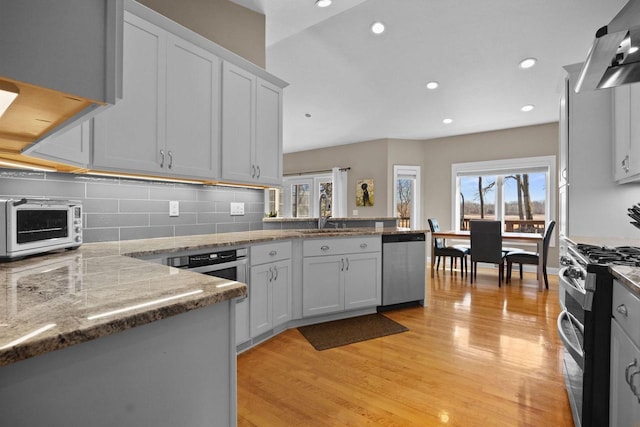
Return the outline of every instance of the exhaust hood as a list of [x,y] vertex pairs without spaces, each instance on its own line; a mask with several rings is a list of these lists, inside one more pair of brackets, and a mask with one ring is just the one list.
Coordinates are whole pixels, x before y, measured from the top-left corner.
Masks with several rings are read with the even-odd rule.
[[640,82],[640,0],[630,0],[613,19],[610,23],[597,31],[595,40],[589,52],[580,74],[575,88],[576,92],[613,87],[636,82]]

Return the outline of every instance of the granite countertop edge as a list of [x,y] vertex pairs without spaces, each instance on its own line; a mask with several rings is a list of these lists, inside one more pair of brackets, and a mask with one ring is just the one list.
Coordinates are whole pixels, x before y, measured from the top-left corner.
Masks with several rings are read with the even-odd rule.
[[[28,280],[32,271],[39,280],[33,285],[33,295],[51,294],[49,283],[62,289],[53,300],[34,307],[28,301],[23,303],[6,301],[6,319],[0,318],[0,366],[6,365],[85,342],[193,310],[247,295],[247,284],[177,269],[146,260],[174,253],[247,245],[282,240],[345,237],[428,232],[424,230],[406,230],[393,227],[381,229],[370,228],[327,230],[260,230],[243,232],[83,244],[78,250],[56,252],[0,264],[0,290],[4,287],[5,295],[29,296],[29,291],[16,291],[16,282]],[[120,313],[120,307],[136,305],[139,301],[152,301],[151,305]],[[76,268],[84,273],[74,282],[67,276],[69,270]],[[109,312],[114,309],[115,314],[102,317],[96,320],[88,320],[91,314]],[[47,325],[55,325],[31,338],[23,339],[26,335]],[[64,272],[62,278],[49,272],[59,267]],[[81,289],[77,292],[69,292],[74,286]],[[4,308],[0,299],[0,317]]]
[[640,298],[640,268],[632,266],[623,266],[615,265],[613,266],[609,266],[609,270],[613,275],[617,279],[627,288],[633,293]]

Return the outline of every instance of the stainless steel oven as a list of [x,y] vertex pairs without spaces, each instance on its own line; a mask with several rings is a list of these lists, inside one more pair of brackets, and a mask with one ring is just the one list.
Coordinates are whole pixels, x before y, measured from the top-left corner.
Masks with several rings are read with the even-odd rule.
[[578,244],[562,236],[561,269],[559,273],[559,296],[562,309],[557,321],[558,334],[564,346],[563,367],[566,387],[572,410],[575,426],[607,426],[609,417],[609,380],[611,312],[613,277],[608,270],[609,263],[615,262],[612,257],[601,257],[600,252],[612,253],[616,250],[601,247]]
[[[248,284],[247,279],[247,256],[248,252],[247,248],[241,248],[239,249],[211,252],[197,253],[186,255],[167,258],[167,265],[178,268],[187,269],[194,272],[223,278]],[[247,296],[236,300],[235,310],[236,326],[236,345],[247,341],[250,337],[249,310],[249,301]]]

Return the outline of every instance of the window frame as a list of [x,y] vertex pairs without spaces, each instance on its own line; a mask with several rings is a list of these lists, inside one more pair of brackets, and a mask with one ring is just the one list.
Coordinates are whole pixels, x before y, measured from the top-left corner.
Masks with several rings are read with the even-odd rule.
[[421,192],[421,170],[420,166],[414,165],[393,165],[393,195],[391,211],[391,217],[397,217],[397,209],[396,205],[398,196],[398,180],[400,176],[411,176],[415,179],[414,194],[414,202],[412,206],[410,229],[422,229],[420,196]]
[[[535,170],[546,173],[547,185],[545,191],[546,202],[545,207],[545,223],[548,224],[556,214],[556,155],[544,156],[474,162],[458,163],[453,163],[451,167],[451,176],[452,214],[451,219],[456,231],[460,231],[460,204],[457,196],[460,191],[458,176],[463,175],[500,175],[500,179],[505,175]],[[503,185],[496,193],[496,216],[502,223],[504,229],[504,204]]]

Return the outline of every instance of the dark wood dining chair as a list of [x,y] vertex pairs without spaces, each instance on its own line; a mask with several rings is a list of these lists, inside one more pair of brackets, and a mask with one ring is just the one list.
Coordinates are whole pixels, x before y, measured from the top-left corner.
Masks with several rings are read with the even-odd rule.
[[[523,264],[529,264],[538,265],[540,254],[536,252],[533,252],[518,250],[507,253],[506,262],[507,273],[506,282],[510,283],[511,278],[512,266],[515,263],[519,264],[520,276],[521,281],[523,277]],[[555,221],[551,221],[548,225],[543,240],[543,275],[546,289],[548,289],[547,264],[548,252],[551,235],[555,226]]]
[[500,221],[486,220],[470,220],[471,262],[471,284],[477,275],[477,262],[487,262],[499,265],[498,282],[500,288],[504,275],[504,260],[505,254],[502,249],[502,236],[501,232],[502,226]]
[[[446,246],[444,239],[436,238],[434,244],[435,245],[434,252],[431,256],[437,256],[436,272],[439,268],[440,262],[440,258],[443,257],[443,271],[446,267],[446,257],[450,257],[450,270],[453,275],[453,269],[454,259],[460,258],[460,275],[462,276],[467,274],[467,256],[470,250],[469,247],[460,245]],[[434,218],[429,218],[428,221],[431,232],[435,232],[440,231],[438,221]]]

